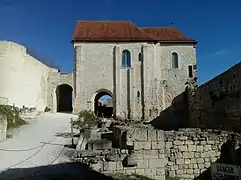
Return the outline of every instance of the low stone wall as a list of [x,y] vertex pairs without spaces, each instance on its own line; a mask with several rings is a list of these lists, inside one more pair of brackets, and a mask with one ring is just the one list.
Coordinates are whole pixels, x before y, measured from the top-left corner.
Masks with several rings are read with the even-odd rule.
[[[166,131],[151,129],[121,126],[117,126],[113,128],[114,138],[115,136],[119,148],[132,149],[129,156],[132,161],[136,159],[137,165],[133,167],[131,172],[149,177],[155,179],[164,179],[166,176],[181,179],[193,179],[199,176],[210,167],[212,162],[227,162],[227,159],[232,161],[232,157],[221,157],[221,150],[228,140],[233,132],[211,130],[191,129],[181,129],[178,131]],[[236,133],[237,143],[241,142],[241,135]]]
[[[186,179],[192,179],[199,176],[211,166],[211,163],[215,162],[221,158],[226,161],[225,157],[220,157],[221,153],[221,149],[224,143],[226,143],[231,133],[224,131],[207,130],[195,129],[185,129],[178,131],[169,131],[165,132],[165,156],[167,161],[166,164],[166,172],[168,176]],[[236,134],[238,138],[237,140],[240,142],[240,135]],[[232,157],[227,157],[230,159]]]
[[[203,177],[200,179],[210,179],[210,168],[213,162],[237,165],[241,165],[240,145],[241,139],[241,134],[224,131],[201,129],[180,129],[176,131],[166,131],[154,129],[150,126],[133,124],[128,126],[123,125],[114,125],[109,129],[113,132],[104,136],[112,143],[106,148],[98,148],[87,150],[81,150],[77,151],[79,155],[77,159],[81,162],[86,162],[88,164],[95,170],[105,174],[113,174],[120,173],[129,175],[134,174],[145,176],[152,179],[156,179],[165,180],[166,177],[182,180],[193,179]],[[102,133],[99,141],[104,140]]]
[[7,129],[7,117],[4,115],[0,115],[0,142],[6,139]]

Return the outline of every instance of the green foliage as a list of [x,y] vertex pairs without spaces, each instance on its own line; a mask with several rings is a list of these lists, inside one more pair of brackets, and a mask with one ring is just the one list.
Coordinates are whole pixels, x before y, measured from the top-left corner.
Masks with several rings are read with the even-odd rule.
[[99,125],[97,124],[101,121],[100,120],[92,111],[83,110],[85,111],[81,111],[79,114],[78,120],[74,122],[74,125],[77,125],[81,127],[82,129],[82,127],[87,128],[97,125]]
[[1,115],[5,115],[7,116],[7,120],[8,124],[7,126],[8,130],[10,128],[15,128],[20,126],[26,124],[26,123],[20,116],[19,110],[15,107],[6,105],[0,105],[0,113]]
[[45,110],[43,111],[46,112],[50,112],[52,110],[50,108],[46,106]]

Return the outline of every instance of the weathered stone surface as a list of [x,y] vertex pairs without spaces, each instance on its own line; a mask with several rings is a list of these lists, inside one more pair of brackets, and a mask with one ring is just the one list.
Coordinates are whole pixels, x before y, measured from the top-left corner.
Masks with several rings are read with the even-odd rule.
[[164,141],[157,141],[155,142],[151,142],[151,149],[164,149],[165,148],[165,144]]
[[184,164],[184,159],[176,159],[176,164],[181,165],[179,164]]
[[148,141],[157,141],[157,131],[155,130],[148,130],[148,136],[147,134],[148,138]]
[[108,140],[104,139],[98,140],[98,139],[96,140],[92,140],[87,143],[88,150],[101,150],[108,149],[112,147],[112,142]]
[[2,141],[6,139],[7,131],[7,117],[4,115],[0,115],[0,141]]
[[166,149],[169,149],[173,147],[173,142],[165,142]]
[[152,146],[151,142],[146,142],[148,141],[144,142],[134,142],[134,148],[135,150],[139,150],[146,149],[146,150],[151,149],[151,144]]
[[164,168],[165,167],[165,163],[164,159],[149,159],[149,168],[153,168],[157,167]]
[[[211,163],[216,161],[220,157],[220,153],[222,144],[226,142],[229,133],[216,133],[215,130],[188,129],[184,129],[176,132],[175,131],[165,132],[165,156],[167,160],[166,165],[167,169],[167,173],[175,174],[175,177],[179,177],[181,179],[192,179],[193,176],[198,177],[202,171],[202,170],[210,167]],[[239,142],[241,142],[241,135],[238,134]]]
[[149,163],[148,159],[140,159],[137,161],[137,165],[138,169],[141,169],[144,168],[142,169],[147,168],[149,167]]

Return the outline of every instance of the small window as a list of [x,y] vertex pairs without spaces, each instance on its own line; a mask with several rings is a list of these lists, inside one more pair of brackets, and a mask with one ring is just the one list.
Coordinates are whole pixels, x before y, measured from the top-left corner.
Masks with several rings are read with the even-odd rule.
[[138,56],[138,61],[142,62],[140,61],[142,61],[142,56],[143,58],[142,53],[139,53]]
[[127,68],[131,67],[131,55],[130,51],[126,50],[125,49],[122,53],[122,67],[127,67]]
[[189,78],[192,78],[193,76],[193,70],[191,65],[189,66],[188,67]]
[[137,92],[137,96],[139,99],[140,95],[140,92],[138,90]]
[[174,52],[173,54],[172,52],[172,68],[178,68],[178,54]]

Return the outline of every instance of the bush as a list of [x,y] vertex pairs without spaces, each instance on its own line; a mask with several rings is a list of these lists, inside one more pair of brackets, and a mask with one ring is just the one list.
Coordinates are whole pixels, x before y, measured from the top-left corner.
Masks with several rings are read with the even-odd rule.
[[46,106],[45,110],[44,111],[44,112],[48,112],[52,110]]
[[81,111],[79,114],[78,120],[74,122],[74,125],[77,125],[81,127],[82,129],[82,127],[87,128],[89,128],[93,126],[98,125],[98,124],[100,121],[100,119],[91,111],[83,110],[85,111]]
[[19,110],[15,107],[6,105],[0,105],[0,114],[2,115],[6,115],[8,124],[7,127],[8,129],[13,128],[19,127],[20,126],[26,124],[26,123],[20,116]]

